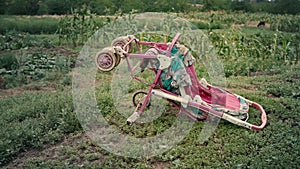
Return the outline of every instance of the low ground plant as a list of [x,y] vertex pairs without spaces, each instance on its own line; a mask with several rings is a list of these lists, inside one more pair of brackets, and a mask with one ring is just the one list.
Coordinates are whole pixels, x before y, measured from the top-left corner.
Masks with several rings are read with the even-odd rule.
[[0,71],[2,82],[2,88],[11,88],[21,86],[30,83],[42,80],[49,80],[53,82],[61,80],[61,78],[65,77],[67,73],[71,71],[71,66],[73,62],[71,57],[61,56],[56,56],[52,54],[40,52],[36,52],[32,53],[30,52],[23,51],[16,53],[12,53],[8,52],[0,58],[0,67],[1,71]]

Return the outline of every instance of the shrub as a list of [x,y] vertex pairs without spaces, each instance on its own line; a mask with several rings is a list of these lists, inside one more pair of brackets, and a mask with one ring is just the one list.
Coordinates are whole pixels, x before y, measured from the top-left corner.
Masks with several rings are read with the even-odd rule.
[[5,53],[4,55],[0,57],[0,69],[11,70],[17,69],[18,65],[18,62],[14,54],[12,53]]

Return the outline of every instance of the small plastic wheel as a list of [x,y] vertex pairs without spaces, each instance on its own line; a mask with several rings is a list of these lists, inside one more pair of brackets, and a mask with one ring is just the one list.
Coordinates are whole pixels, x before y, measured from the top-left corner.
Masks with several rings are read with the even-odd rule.
[[[133,103],[135,107],[139,105],[143,104],[144,100],[146,97],[148,93],[143,91],[139,91],[135,93],[134,92],[133,99]],[[151,97],[148,102],[146,107],[149,107],[151,104]]]
[[106,72],[110,71],[116,66],[117,62],[117,58],[111,49],[103,49],[103,50],[96,54],[95,61],[98,68],[102,71]]
[[[130,37],[126,36],[123,36],[119,37],[113,40],[111,44],[111,46],[119,46],[123,48],[130,40]],[[127,52],[130,52],[128,53],[132,52],[133,48],[133,43],[131,43],[127,45],[124,50]]]

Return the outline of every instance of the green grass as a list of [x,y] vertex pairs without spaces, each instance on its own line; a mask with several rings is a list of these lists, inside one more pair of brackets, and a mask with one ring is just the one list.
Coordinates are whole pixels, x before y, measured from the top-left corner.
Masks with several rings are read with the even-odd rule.
[[[284,71],[280,74],[251,77],[231,77],[226,80],[230,89],[234,92],[263,105],[268,115],[268,124],[264,130],[256,132],[225,122],[221,122],[213,135],[206,142],[202,143],[198,140],[204,122],[196,122],[187,136],[176,146],[160,155],[147,159],[134,159],[126,157],[117,156],[95,145],[87,138],[81,134],[70,137],[70,141],[61,143],[53,150],[57,153],[54,157],[49,150],[41,151],[38,155],[15,161],[15,163],[27,168],[47,167],[72,168],[82,167],[87,168],[99,167],[106,168],[155,168],[159,166],[174,168],[283,168],[297,168],[299,162],[299,120],[299,95],[291,95],[291,93],[300,91],[298,86],[300,69],[298,68],[291,71]],[[10,97],[1,100],[1,118],[2,122],[1,145],[2,152],[1,156],[2,162],[9,161],[20,152],[38,148],[42,150],[43,145],[56,142],[65,138],[65,134],[81,130],[74,115],[71,100],[71,96],[69,92],[58,93],[26,94],[16,97]],[[98,88],[97,97],[98,105],[104,113],[105,117],[118,128],[124,132],[132,133],[138,137],[146,137],[164,131],[173,122],[176,109],[164,114],[152,124],[133,127],[124,125],[126,119],[113,109],[112,100],[109,94],[100,91],[109,91],[109,86],[102,85]],[[251,110],[250,115],[251,123],[260,124],[258,112]],[[109,79],[109,75],[104,75],[103,78]],[[275,89],[281,88],[279,92]]]
[[77,121],[75,113],[73,113],[72,100],[72,95],[68,92],[62,92],[56,93],[48,92],[38,93],[39,94],[30,93],[26,93],[19,96],[1,98],[0,102],[1,118],[1,130],[0,137],[1,135],[0,154],[0,166],[9,161],[19,153],[34,148],[43,148],[44,145],[49,143],[53,144],[65,138],[66,134],[75,132],[81,129],[78,121]]
[[52,34],[56,32],[58,28],[59,20],[59,19],[52,17],[46,17],[42,18],[34,17],[18,16],[4,15],[0,15],[0,33],[2,34],[8,31],[14,30],[20,32],[26,32],[32,34]]
[[[299,157],[300,125],[299,120],[300,104],[299,100],[300,96],[300,72],[299,63],[286,64],[285,60],[293,60],[282,56],[295,57],[299,59],[298,49],[291,45],[286,54],[281,48],[286,40],[299,46],[297,39],[299,35],[252,28],[244,28],[239,31],[224,29],[213,30],[216,34],[215,44],[222,42],[220,50],[226,49],[227,44],[232,50],[232,42],[240,43],[243,50],[235,59],[233,55],[221,55],[227,75],[227,86],[229,90],[261,104],[266,110],[268,117],[267,127],[261,131],[253,131],[222,121],[212,136],[205,142],[201,142],[198,138],[204,125],[201,121],[195,123],[190,131],[181,142],[167,151],[154,157],[135,159],[128,157],[118,156],[96,145],[83,132],[74,111],[70,87],[72,78],[68,74],[70,63],[63,61],[56,63],[58,72],[53,72],[42,79],[20,87],[28,92],[17,92],[20,88],[10,88],[16,94],[0,97],[0,166],[6,168],[181,168],[297,168],[300,162]],[[107,121],[123,133],[139,138],[152,136],[164,132],[174,123],[177,110],[169,106],[163,111],[161,116],[150,123],[132,126],[125,125],[127,119],[115,109],[110,93],[111,89],[110,83],[111,77],[110,73],[97,74],[97,80],[102,84],[96,88],[97,104]],[[58,44],[58,37],[54,35],[36,35],[12,33],[7,35],[11,40],[7,41],[10,46],[2,50],[1,65],[9,70],[8,61],[15,62],[10,58],[17,50],[44,58],[44,56],[61,56],[61,53],[52,51],[36,52],[40,50],[55,50],[61,48]],[[4,24],[3,31],[19,27],[17,31],[29,29],[25,25],[32,21],[32,30],[38,33],[38,25],[44,22],[36,18],[31,20],[23,17],[18,24],[18,16],[0,16],[0,23],[8,23],[6,28]],[[262,43],[277,49],[277,53],[263,53],[257,57],[252,57],[249,42],[262,52],[265,52],[263,47],[251,41],[256,38]],[[251,109],[249,122],[256,124],[260,123],[259,113]],[[131,83],[126,92],[132,93],[136,90],[145,88],[139,83]],[[278,34],[278,41],[283,43],[279,45],[274,44],[274,34]],[[39,59],[29,63],[37,66],[41,65]],[[145,72],[143,77],[150,81],[152,76]],[[46,18],[52,28],[56,21]],[[49,40],[51,46],[44,46],[43,40]],[[197,70],[199,78],[203,71],[198,66]],[[226,22],[235,18],[231,15],[225,18]],[[53,87],[48,91],[43,90],[49,86]],[[33,52],[32,49],[35,45],[39,46]],[[257,20],[256,16],[251,15],[253,20]],[[224,35],[222,41],[217,39]],[[271,16],[266,14],[260,18]],[[133,106],[127,111],[132,112]],[[214,18],[221,17],[215,14]],[[17,80],[12,75],[12,80]],[[242,18],[249,15],[241,15]],[[17,46],[24,43],[25,46]]]

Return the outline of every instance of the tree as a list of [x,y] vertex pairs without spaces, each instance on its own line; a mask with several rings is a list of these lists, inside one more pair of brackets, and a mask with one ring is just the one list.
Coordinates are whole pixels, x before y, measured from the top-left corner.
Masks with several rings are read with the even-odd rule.
[[130,12],[134,9],[138,11],[139,12],[144,12],[145,10],[145,5],[144,5],[142,0],[123,0],[123,2],[121,6],[122,11],[126,13]]
[[0,14],[5,14],[7,12],[8,0],[3,0],[2,4],[1,2],[0,5]]
[[94,0],[90,2],[91,11],[94,13],[101,15],[110,14],[114,14],[116,11],[116,7],[114,3],[110,0]]
[[9,2],[8,1],[8,5],[7,14],[11,14],[20,15],[26,14],[26,1],[22,0],[13,0]]
[[46,0],[46,3],[48,7],[48,10],[49,14],[56,14],[60,15],[61,14],[65,14],[70,12],[72,7],[72,4],[70,0]]
[[36,15],[38,13],[39,7],[39,0],[27,0],[24,2],[26,2],[25,6],[26,14],[29,15]]
[[275,6],[273,11],[274,13],[285,14],[295,14],[300,13],[300,1],[298,0],[277,0],[273,3],[275,3]]
[[38,15],[41,15],[48,14],[48,8],[47,4],[43,1],[39,1],[39,8],[37,12]]
[[182,12],[187,11],[190,7],[189,1],[187,0],[156,0],[154,1],[149,1],[150,3],[149,7],[150,6],[151,6],[155,9],[157,9],[153,11],[160,11],[166,12],[170,11],[175,12]]
[[231,9],[233,10],[242,11],[247,11],[245,12],[251,11],[251,9],[250,0],[236,0],[232,1]]
[[229,0],[204,0],[204,6],[205,10],[229,10],[231,7],[231,2],[233,1]]

